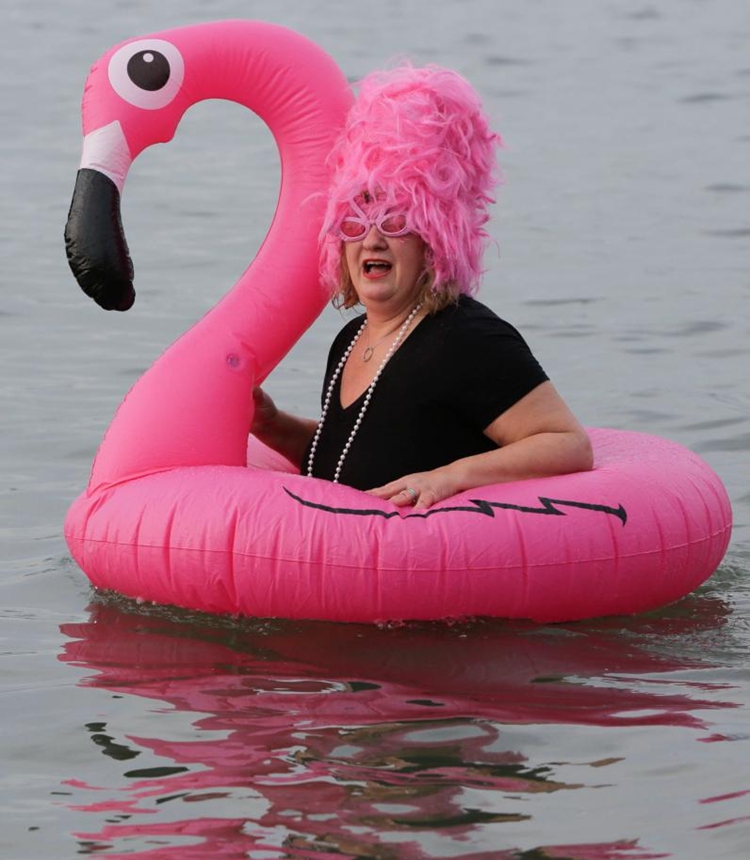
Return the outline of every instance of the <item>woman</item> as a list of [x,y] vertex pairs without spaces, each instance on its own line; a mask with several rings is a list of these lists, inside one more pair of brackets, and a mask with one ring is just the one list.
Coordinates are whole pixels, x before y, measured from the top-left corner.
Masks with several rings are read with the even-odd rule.
[[319,422],[282,413],[261,389],[255,391],[256,412],[252,433],[299,466],[304,473],[355,486],[399,506],[426,508],[461,491],[489,484],[591,469],[592,453],[589,439],[515,329],[470,296],[479,282],[491,194],[497,182],[496,149],[501,140],[488,126],[478,95],[459,74],[443,68],[403,66],[366,77],[331,155],[333,177],[321,240],[321,274],[339,307],[364,306],[365,314],[347,324],[332,345],[323,390],[323,408]]

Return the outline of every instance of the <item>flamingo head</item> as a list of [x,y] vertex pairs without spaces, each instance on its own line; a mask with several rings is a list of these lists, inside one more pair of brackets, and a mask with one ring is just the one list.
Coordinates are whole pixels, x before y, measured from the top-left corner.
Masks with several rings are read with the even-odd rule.
[[93,65],[86,82],[82,108],[84,141],[83,152],[65,232],[66,249],[71,268],[82,289],[104,309],[127,310],[134,303],[133,268],[120,217],[121,196],[129,167],[136,156],[150,144],[170,141],[182,116],[192,102],[185,88],[186,70],[182,52],[174,37],[180,31],[172,31],[169,39],[153,37],[130,40],[112,49]]
[[82,107],[84,141],[83,152],[65,233],[68,261],[81,288],[105,309],[127,310],[134,303],[133,270],[120,218],[120,200],[130,163],[149,145],[171,140],[185,111],[194,103],[209,98],[229,99],[250,108],[266,122],[279,144],[288,181],[282,181],[282,190],[298,209],[307,198],[317,197],[326,186],[328,173],[324,161],[352,98],[346,79],[330,57],[308,39],[286,28],[265,22],[229,20],[178,28],[125,42],[108,51],[92,68],[86,82]]

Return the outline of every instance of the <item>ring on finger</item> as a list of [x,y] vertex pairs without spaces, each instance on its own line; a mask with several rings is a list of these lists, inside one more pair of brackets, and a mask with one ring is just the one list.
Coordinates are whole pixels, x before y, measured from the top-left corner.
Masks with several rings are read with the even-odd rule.
[[418,491],[411,487],[407,487],[402,491],[408,494],[411,498],[411,504],[414,504],[418,498],[419,494]]

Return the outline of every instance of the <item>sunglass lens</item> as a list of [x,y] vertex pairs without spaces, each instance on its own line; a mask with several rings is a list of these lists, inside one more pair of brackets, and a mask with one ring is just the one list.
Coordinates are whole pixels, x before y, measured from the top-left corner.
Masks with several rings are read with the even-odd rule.
[[385,235],[396,235],[404,233],[406,230],[407,224],[405,215],[400,213],[394,213],[386,216],[382,221],[380,226],[382,231]]
[[366,232],[365,225],[359,221],[351,219],[346,219],[342,221],[340,229],[343,236],[347,239],[358,239],[364,236]]

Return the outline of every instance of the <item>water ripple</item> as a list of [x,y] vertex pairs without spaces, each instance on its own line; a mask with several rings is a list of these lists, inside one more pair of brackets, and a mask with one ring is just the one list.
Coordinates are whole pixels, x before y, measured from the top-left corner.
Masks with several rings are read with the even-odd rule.
[[705,190],[716,193],[742,193],[750,191],[750,186],[734,183],[730,183],[714,183],[706,186]]
[[746,452],[750,451],[750,432],[740,436],[731,438],[707,440],[702,442],[697,443],[692,446],[696,453],[706,453],[722,451],[731,451]]
[[680,99],[679,101],[686,104],[703,104],[714,103],[720,101],[730,100],[733,97],[723,93],[709,92],[705,92],[686,96]]
[[704,235],[713,236],[723,238],[738,238],[743,239],[750,238],[750,228],[741,227],[739,228],[733,228],[714,230],[703,231]]

